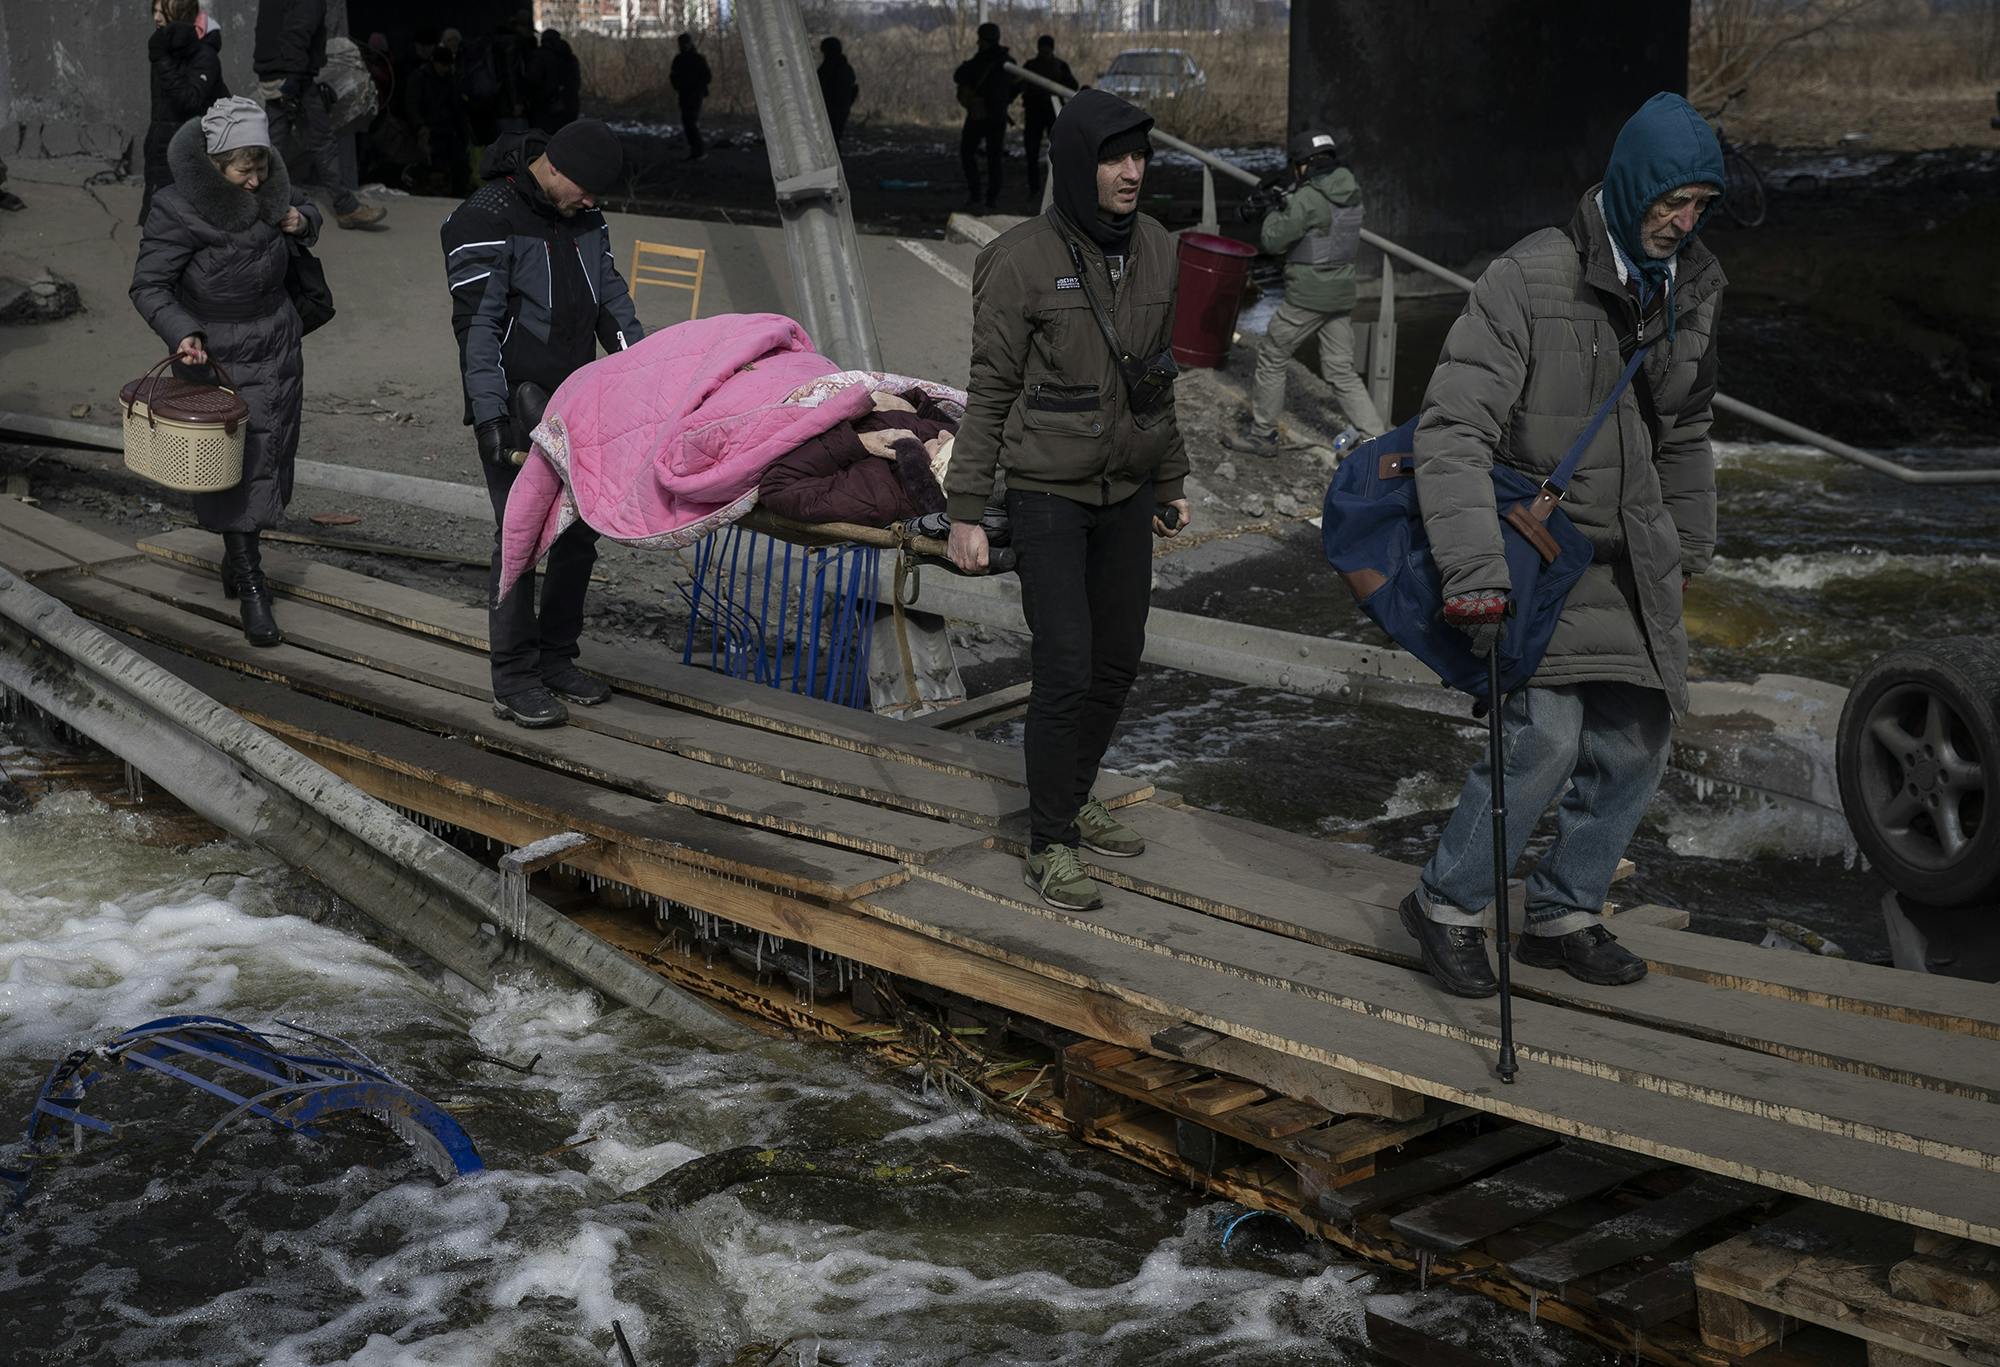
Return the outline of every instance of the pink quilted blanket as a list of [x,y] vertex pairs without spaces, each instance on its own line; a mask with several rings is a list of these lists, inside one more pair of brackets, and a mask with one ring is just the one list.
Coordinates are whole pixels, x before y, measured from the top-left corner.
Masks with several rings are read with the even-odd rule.
[[502,597],[526,570],[541,559],[561,532],[579,518],[606,537],[643,544],[686,544],[741,516],[754,503],[756,485],[765,468],[794,446],[870,409],[868,384],[815,385],[841,368],[817,352],[797,322],[776,314],[737,314],[698,319],[656,332],[627,350],[598,359],[570,376],[555,392],[510,495],[502,531]]

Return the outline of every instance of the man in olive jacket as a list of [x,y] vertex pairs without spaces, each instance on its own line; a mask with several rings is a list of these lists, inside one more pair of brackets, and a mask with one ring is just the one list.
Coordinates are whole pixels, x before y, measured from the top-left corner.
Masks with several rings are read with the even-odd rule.
[[[1449,335],[1423,404],[1414,448],[1416,486],[1445,595],[1445,619],[1467,632],[1478,655],[1493,650],[1511,593],[1489,469],[1496,460],[1538,479],[1548,476],[1614,389],[1625,360],[1641,345],[1649,352],[1567,487],[1561,507],[1595,547],[1595,560],[1569,595],[1547,653],[1527,685],[1506,701],[1502,716],[1509,812],[1507,866],[1513,868],[1539,816],[1559,797],[1556,840],[1527,879],[1525,924],[1515,959],[1604,985],[1637,981],[1647,968],[1599,923],[1612,873],[1664,773],[1674,721],[1688,709],[1688,646],[1681,611],[1687,581],[1711,560],[1716,524],[1713,458],[1708,435],[1716,386],[1715,334],[1724,273],[1695,234],[1726,183],[1715,134],[1684,98],[1663,92],[1645,104],[1620,131],[1602,184],[1585,192],[1566,230],[1544,229],[1513,247],[1485,270]],[[1489,765],[1475,765],[1437,848],[1401,912],[1431,972],[1453,993],[1482,997],[1498,990],[1485,951],[1483,917],[1494,896]]]
[[[1031,647],[1032,682],[1025,743],[1031,830],[1026,879],[1051,906],[1085,911],[1102,903],[1077,847],[1120,858],[1140,854],[1145,842],[1090,794],[1142,654],[1151,582],[1151,536],[1172,536],[1187,526],[1186,455],[1175,417],[1167,351],[1173,324],[1176,272],[1172,237],[1136,207],[1149,153],[1150,117],[1107,92],[1085,90],[1067,104],[1050,133],[1054,198],[1049,210],[1012,228],[982,251],[975,264],[973,343],[967,404],[946,483],[952,560],[968,574],[986,570],[988,547],[980,516],[1002,468]],[[1093,309],[1094,299],[1121,346],[1114,352]],[[1121,370],[1120,350],[1134,361]]]
[[1283,409],[1287,376],[1292,354],[1317,334],[1321,376],[1332,389],[1354,437],[1368,439],[1387,430],[1370,395],[1355,370],[1352,313],[1356,297],[1354,261],[1364,214],[1359,187],[1351,170],[1340,163],[1336,141],[1327,133],[1308,131],[1295,135],[1288,150],[1298,184],[1260,223],[1260,247],[1266,253],[1286,255],[1284,300],[1274,313],[1258,353],[1247,428],[1222,438],[1230,449],[1264,456],[1278,452],[1277,423]]

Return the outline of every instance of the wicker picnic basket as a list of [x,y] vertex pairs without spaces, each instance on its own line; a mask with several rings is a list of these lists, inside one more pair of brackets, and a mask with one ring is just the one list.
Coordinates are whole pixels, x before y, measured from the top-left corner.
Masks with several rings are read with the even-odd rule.
[[249,407],[233,390],[219,366],[210,363],[222,385],[201,384],[162,373],[176,358],[171,354],[142,377],[126,384],[120,391],[125,466],[165,487],[190,492],[213,492],[233,487],[241,481]]

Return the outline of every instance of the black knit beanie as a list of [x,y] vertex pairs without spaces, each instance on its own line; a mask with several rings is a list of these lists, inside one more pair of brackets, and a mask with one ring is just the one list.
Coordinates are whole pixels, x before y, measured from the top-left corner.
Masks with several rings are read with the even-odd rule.
[[1135,125],[1105,138],[1099,147],[1098,156],[1099,162],[1121,157],[1132,152],[1144,152],[1149,158],[1151,154],[1150,131],[1151,124],[1149,120],[1144,123]]
[[621,145],[610,127],[599,119],[580,119],[565,125],[548,142],[545,152],[551,166],[592,196],[604,195],[616,188],[622,175],[623,157]]

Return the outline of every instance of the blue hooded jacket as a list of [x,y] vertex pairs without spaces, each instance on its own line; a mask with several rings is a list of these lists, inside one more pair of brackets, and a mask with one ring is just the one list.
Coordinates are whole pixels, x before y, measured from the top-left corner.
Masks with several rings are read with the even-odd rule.
[[[1671,283],[1667,260],[1652,259],[1644,249],[1640,233],[1648,208],[1665,193],[1689,184],[1706,183],[1721,193],[1726,185],[1721,151],[1712,127],[1682,96],[1663,91],[1650,99],[1625,123],[1616,140],[1602,184],[1602,207],[1609,235],[1638,275],[1643,299]],[[1674,302],[1669,294],[1667,309],[1667,336],[1673,334]],[[1714,206],[1712,201],[1688,238],[1698,232]]]

